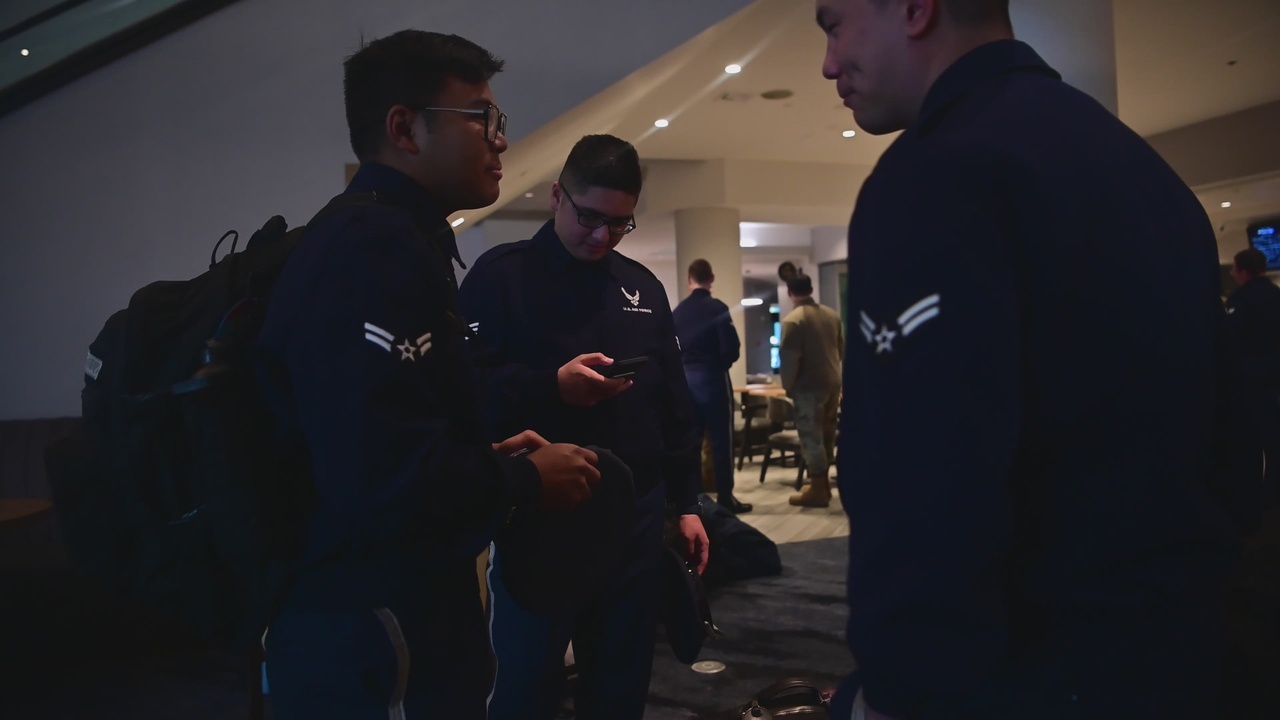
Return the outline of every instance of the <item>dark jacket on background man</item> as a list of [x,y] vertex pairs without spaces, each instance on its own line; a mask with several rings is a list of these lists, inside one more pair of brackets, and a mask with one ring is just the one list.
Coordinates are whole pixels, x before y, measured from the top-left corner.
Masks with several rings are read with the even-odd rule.
[[843,323],[835,310],[816,303],[810,296],[797,301],[796,306],[783,320],[780,344],[781,376],[783,386],[792,397],[797,393],[832,394],[838,392],[841,386],[841,365],[844,349]]
[[740,340],[731,320],[729,308],[721,301],[711,296],[710,292],[703,288],[695,288],[686,299],[679,303],[672,313],[681,352],[682,362],[686,368],[726,372],[740,356]]
[[1280,289],[1268,277],[1257,277],[1250,280],[1236,290],[1226,301],[1228,334],[1242,368],[1248,373],[1252,391],[1274,395],[1280,388]]

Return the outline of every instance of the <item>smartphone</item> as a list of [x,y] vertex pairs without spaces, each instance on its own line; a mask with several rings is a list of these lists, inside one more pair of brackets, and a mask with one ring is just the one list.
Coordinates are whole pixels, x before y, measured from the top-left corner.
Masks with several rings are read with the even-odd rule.
[[612,365],[604,366],[594,366],[593,369],[603,376],[611,379],[631,377],[638,369],[648,362],[648,356],[640,356],[638,357],[616,361]]

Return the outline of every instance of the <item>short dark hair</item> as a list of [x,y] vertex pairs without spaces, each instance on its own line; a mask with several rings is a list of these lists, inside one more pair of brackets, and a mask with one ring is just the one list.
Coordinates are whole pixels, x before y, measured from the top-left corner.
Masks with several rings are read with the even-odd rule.
[[693,261],[688,268],[688,275],[696,284],[703,285],[712,282],[714,276],[712,270],[710,263],[706,260],[701,258]]
[[812,282],[810,276],[799,274],[787,282],[787,286],[789,294],[801,297],[811,295],[813,291]]
[[1248,248],[1237,253],[1234,257],[1234,263],[1237,269],[1255,276],[1265,276],[1267,269],[1267,259],[1264,253],[1255,248]]
[[344,62],[344,100],[351,145],[358,159],[365,161],[375,156],[382,144],[387,113],[395,106],[423,107],[434,105],[437,97],[451,77],[473,85],[485,82],[502,70],[504,62],[473,42],[457,35],[413,30],[404,30],[364,45]]
[[[1009,10],[1010,0],[940,0],[940,4],[947,17],[955,23],[961,25],[972,25],[994,21],[1000,21],[1007,25],[1011,25]],[[891,0],[870,0],[876,5],[882,8]]]
[[599,134],[585,136],[574,145],[559,176],[559,184],[575,193],[582,193],[593,187],[598,187],[615,190],[638,197],[642,186],[642,174],[638,153],[631,143],[611,135]]

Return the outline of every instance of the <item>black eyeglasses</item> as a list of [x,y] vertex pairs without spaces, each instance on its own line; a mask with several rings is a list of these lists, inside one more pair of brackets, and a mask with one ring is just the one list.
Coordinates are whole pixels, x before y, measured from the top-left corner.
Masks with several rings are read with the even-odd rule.
[[507,115],[501,112],[497,106],[490,105],[482,109],[474,109],[431,107],[423,107],[418,109],[422,111],[444,111],[483,116],[486,130],[486,140],[492,142],[496,140],[498,134],[506,135]]
[[583,226],[594,230],[607,225],[609,230],[613,234],[626,234],[632,232],[637,226],[634,217],[607,217],[590,209],[584,210],[578,207],[562,184],[561,190],[569,201],[571,206],[574,210],[579,224]]

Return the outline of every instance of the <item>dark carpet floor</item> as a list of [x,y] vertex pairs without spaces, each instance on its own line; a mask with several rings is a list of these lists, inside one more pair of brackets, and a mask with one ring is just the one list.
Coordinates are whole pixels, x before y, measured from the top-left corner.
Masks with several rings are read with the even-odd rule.
[[811,677],[824,687],[833,687],[840,678],[853,670],[853,662],[844,640],[847,611],[844,588],[848,538],[833,538],[778,546],[785,570],[781,576],[748,581],[715,589],[712,593],[712,615],[725,637],[706,643],[699,659],[721,662],[727,667],[718,674],[701,674],[678,661],[661,640],[656,655],[646,720],[668,720],[715,717],[720,712],[746,703],[761,689],[786,676]]
[[[93,590],[91,583],[64,568],[8,566],[0,569],[0,718],[7,720],[45,720],[93,718],[97,720],[244,720],[248,719],[247,668],[239,658],[193,650],[191,641],[176,627],[158,625],[140,611]],[[845,606],[842,600],[846,539],[829,539],[780,546],[784,574],[718,588],[712,592],[713,615],[726,637],[707,643],[700,659],[718,661],[727,667],[719,674],[703,675],[678,662],[663,640],[657,649],[647,720],[705,718],[748,701],[758,690],[785,676],[806,674],[829,686],[851,669],[852,662],[843,644]]]

